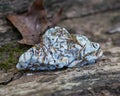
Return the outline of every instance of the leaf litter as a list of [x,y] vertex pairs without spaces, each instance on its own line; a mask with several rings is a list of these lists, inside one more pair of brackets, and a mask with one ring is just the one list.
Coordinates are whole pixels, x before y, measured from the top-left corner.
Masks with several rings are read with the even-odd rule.
[[33,45],[40,43],[41,39],[41,35],[44,34],[44,33],[48,28],[53,27],[60,21],[63,9],[61,8],[55,15],[51,21],[47,19],[47,14],[46,9],[44,4],[44,0],[35,0],[32,4],[28,9],[28,12],[27,12],[23,14],[17,15],[19,14],[9,15],[7,16],[8,20],[10,20],[15,27],[19,30],[23,38],[22,40],[18,41],[20,44]]

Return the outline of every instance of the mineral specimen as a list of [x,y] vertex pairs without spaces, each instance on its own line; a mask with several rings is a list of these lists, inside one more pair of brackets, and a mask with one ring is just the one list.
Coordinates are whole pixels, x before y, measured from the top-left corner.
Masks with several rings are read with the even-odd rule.
[[65,28],[55,27],[56,28],[51,28],[45,32],[45,33],[42,37],[42,41],[40,44],[36,44],[35,46],[31,48],[26,52],[24,53],[20,56],[18,64],[15,66],[20,70],[52,70],[59,69],[65,67],[72,67],[77,65],[78,66],[82,66],[88,64],[93,64],[98,59],[102,56],[102,52],[99,44],[98,43],[90,42],[87,37],[80,35],[70,34]]

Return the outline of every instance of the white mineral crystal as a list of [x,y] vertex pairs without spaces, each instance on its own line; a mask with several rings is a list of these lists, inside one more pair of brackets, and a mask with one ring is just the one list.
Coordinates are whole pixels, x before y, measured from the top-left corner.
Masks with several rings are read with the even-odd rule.
[[69,33],[65,28],[55,27],[56,28],[52,28],[46,31],[42,38],[42,43],[38,44],[31,48],[26,52],[21,55],[19,59],[19,61],[16,67],[20,70],[52,70],[59,69],[65,67],[72,67],[77,65],[78,66],[82,66],[88,64],[93,64],[98,59],[102,56],[102,52],[100,47],[98,43],[90,42],[87,37],[79,35],[74,35]]

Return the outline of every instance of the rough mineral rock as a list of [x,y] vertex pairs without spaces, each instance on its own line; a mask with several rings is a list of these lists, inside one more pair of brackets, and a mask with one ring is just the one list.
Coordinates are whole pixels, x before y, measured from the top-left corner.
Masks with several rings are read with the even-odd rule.
[[55,27],[56,28],[52,28],[46,31],[42,38],[42,43],[38,44],[31,48],[26,52],[23,54],[22,54],[16,67],[20,70],[52,70],[59,69],[65,67],[72,67],[77,65],[78,66],[82,66],[88,64],[93,64],[98,59],[102,56],[102,52],[100,47],[98,43],[90,42],[87,37],[79,35],[74,35],[69,33],[65,28]]

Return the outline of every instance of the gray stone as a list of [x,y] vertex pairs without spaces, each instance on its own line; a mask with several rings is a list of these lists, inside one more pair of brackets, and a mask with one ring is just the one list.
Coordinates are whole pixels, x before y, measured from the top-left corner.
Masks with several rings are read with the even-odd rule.
[[89,41],[87,37],[80,35],[74,35],[69,33],[65,28],[55,27],[56,28],[52,28],[48,29],[42,37],[42,42],[41,42],[28,50],[27,52],[23,53],[19,59],[19,61],[17,65],[17,68],[20,70],[27,70],[25,69],[32,70],[52,70],[59,69],[65,67],[82,66],[88,64],[93,64],[98,59],[102,56],[102,52],[99,44]]

